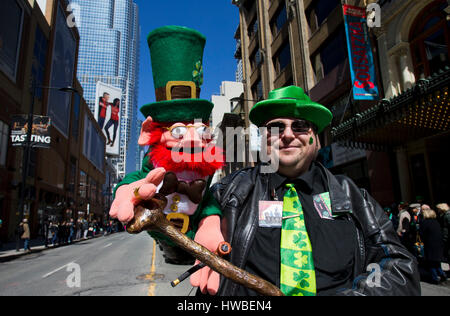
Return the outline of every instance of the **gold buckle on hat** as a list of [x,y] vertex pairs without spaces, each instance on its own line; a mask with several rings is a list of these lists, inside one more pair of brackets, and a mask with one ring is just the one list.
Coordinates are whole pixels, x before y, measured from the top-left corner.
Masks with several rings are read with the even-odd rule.
[[195,99],[197,94],[197,88],[195,83],[191,81],[168,81],[166,85],[166,100],[172,100],[172,88],[176,86],[185,86],[190,88],[191,90],[191,99]]

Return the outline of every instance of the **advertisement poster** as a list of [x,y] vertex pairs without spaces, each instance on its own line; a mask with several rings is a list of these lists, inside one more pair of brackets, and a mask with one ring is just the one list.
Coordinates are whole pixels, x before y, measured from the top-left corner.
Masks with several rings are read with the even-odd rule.
[[[75,60],[76,46],[76,41],[71,30],[66,23],[66,16],[63,10],[59,4],[56,22],[55,38],[53,52],[50,85],[51,87],[64,88],[64,87],[73,86]],[[69,131],[70,110],[72,93],[62,92],[55,89],[49,90],[48,113],[52,120],[53,126],[59,130],[65,137],[68,137]]]
[[379,96],[379,93],[377,85],[373,54],[371,48],[367,25],[366,9],[349,5],[343,5],[346,35],[348,47],[351,77],[353,84],[353,94],[354,100],[378,100]]
[[[51,121],[49,117],[43,116],[38,116],[34,115],[33,119],[31,141],[33,147],[44,148],[50,148],[51,143],[51,139],[49,127],[51,126]],[[15,115],[12,120],[11,137],[11,141],[13,146],[22,146],[26,143],[27,139],[28,127],[28,115]]]
[[114,87],[101,82],[97,82],[96,93],[96,98],[95,117],[106,138],[106,155],[118,156],[120,152],[119,150],[120,146],[120,123],[122,104],[122,89]]

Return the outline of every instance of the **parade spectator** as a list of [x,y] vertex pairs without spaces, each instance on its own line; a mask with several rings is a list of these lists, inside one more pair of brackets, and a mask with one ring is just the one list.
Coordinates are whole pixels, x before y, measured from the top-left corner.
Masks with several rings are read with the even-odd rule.
[[88,234],[87,237],[90,238],[94,237],[94,224],[93,222],[89,222]]
[[29,226],[28,221],[25,217],[20,225],[23,227],[23,233],[21,236],[21,238],[24,242],[24,251],[29,252],[31,252],[30,245],[29,247],[30,237],[30,230]]
[[79,218],[78,218],[75,224],[76,233],[75,238],[75,240],[79,240],[81,239],[82,229],[81,219]]
[[394,203],[391,207],[391,222],[393,223],[394,229],[395,230],[397,230],[399,223],[399,208],[400,204],[398,204],[398,205]]
[[58,243],[59,245],[59,241],[58,237],[59,233],[58,234],[59,229],[58,225],[56,223],[52,222],[50,226],[50,231],[52,235],[51,245],[54,246],[56,246],[57,241]]
[[397,233],[400,238],[401,243],[403,244],[410,253],[414,254],[416,253],[414,245],[416,239],[415,232],[414,228],[412,232],[410,228],[414,225],[412,222],[412,211],[408,210],[408,206],[404,205],[399,214],[399,224],[397,229]]
[[64,245],[66,242],[66,222],[61,220],[58,226],[58,245]]
[[444,259],[448,262],[446,263],[450,263],[450,241],[449,237],[450,221],[450,208],[448,204],[446,203],[441,203],[436,206],[436,208],[439,213],[439,220],[442,230],[444,249]]
[[72,243],[75,235],[75,227],[73,218],[72,217],[68,223],[67,221],[68,238],[68,242],[69,244]]
[[47,231],[45,236],[43,237],[46,238],[46,242],[45,240],[46,247],[48,247],[50,243],[51,246],[53,236],[52,231],[52,227],[53,223],[50,219],[48,222],[48,224]]
[[[358,188],[350,179],[333,175],[322,165],[314,161],[320,146],[318,133],[332,121],[325,108],[311,101],[301,88],[293,86],[271,91],[268,100],[257,103],[250,112],[250,120],[258,126],[266,127],[267,155],[275,154],[279,163],[274,173],[262,172],[264,165],[243,169],[219,181],[212,189],[215,199],[222,208],[225,240],[229,241],[233,250],[230,260],[233,264],[278,286],[287,295],[297,294],[312,295],[420,295],[419,273],[416,260],[400,243],[382,208],[367,192]],[[249,296],[257,293],[222,277],[219,287],[214,276],[206,267],[191,278],[191,284],[198,287],[203,294],[216,294],[227,296]],[[260,201],[264,201],[281,210],[283,214],[276,225],[267,228],[259,215],[262,209]],[[378,287],[368,285],[366,266],[370,263],[378,263],[383,267],[380,272],[381,283]],[[361,258],[359,250],[366,254]],[[357,236],[366,236],[362,240]]]
[[49,238],[48,240],[49,230],[49,221],[48,216],[45,216],[44,220],[42,224],[42,236],[44,240],[44,245],[47,249],[48,246],[48,244]]
[[89,228],[89,224],[87,220],[85,219],[83,219],[83,238],[86,239],[88,238]]
[[423,216],[419,231],[420,232],[420,236],[424,244],[424,253],[425,265],[431,276],[431,283],[437,284],[441,281],[446,281],[447,279],[445,274],[441,268],[441,262],[443,259],[443,241],[441,228],[436,218],[436,214],[433,210],[425,208],[427,209],[422,210]]
[[417,230],[419,228],[420,220],[421,220],[423,216],[421,212],[421,204],[419,203],[414,203],[409,206],[409,207],[411,218],[411,223],[416,226]]

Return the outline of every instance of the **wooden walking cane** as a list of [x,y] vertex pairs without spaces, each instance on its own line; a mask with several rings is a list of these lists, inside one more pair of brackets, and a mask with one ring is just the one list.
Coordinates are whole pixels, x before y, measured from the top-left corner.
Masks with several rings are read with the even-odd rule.
[[175,228],[166,218],[162,210],[167,206],[167,198],[158,192],[151,200],[143,201],[135,208],[135,215],[133,219],[127,226],[127,231],[131,234],[137,234],[145,230],[159,232],[168,237],[180,247],[189,253],[197,259],[208,266],[213,270],[219,273],[237,283],[255,291],[264,296],[284,296],[281,290],[269,282],[257,276],[251,274],[239,268],[210,251],[206,248],[192,240]]

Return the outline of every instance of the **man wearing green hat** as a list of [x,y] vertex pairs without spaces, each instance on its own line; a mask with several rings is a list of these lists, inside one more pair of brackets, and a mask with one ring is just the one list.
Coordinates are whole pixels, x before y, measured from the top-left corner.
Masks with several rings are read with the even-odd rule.
[[[223,179],[213,187],[214,196],[222,210],[226,230],[222,231],[226,240],[232,247],[230,262],[277,285],[285,295],[299,296],[332,295],[420,295],[419,275],[415,259],[402,245],[398,239],[392,225],[377,202],[364,190],[359,189],[348,177],[335,176],[315,160],[320,147],[318,136],[331,122],[333,116],[328,109],[318,103],[312,102],[300,87],[291,86],[271,91],[268,100],[257,103],[250,112],[250,120],[259,127],[266,127],[264,134],[267,140],[267,155],[279,163],[274,173],[263,173],[263,164],[239,171]],[[257,295],[252,291],[222,277],[219,287],[214,281],[208,281],[208,268],[203,268],[200,286],[201,292],[229,296],[242,296]]]
[[[213,105],[211,102],[199,98],[201,86],[203,82],[203,68],[202,64],[203,52],[206,41],[205,37],[197,31],[185,27],[175,26],[167,26],[156,29],[148,35],[148,42],[151,56],[156,102],[145,105],[140,110],[146,118],[142,125],[139,141],[140,146],[149,146],[149,151],[144,160],[142,170],[127,175],[115,189],[115,197],[109,214],[125,224],[134,218],[134,207],[143,200],[149,200],[157,193],[164,194],[169,202],[163,211],[171,222],[190,238],[207,247],[210,241],[215,245],[224,240],[220,230],[220,220],[221,212],[208,190],[212,175],[223,166],[223,156],[220,149],[214,146],[208,124]],[[161,234],[151,233],[163,249],[166,262],[177,264],[194,263],[193,257],[175,246],[173,242]]]

